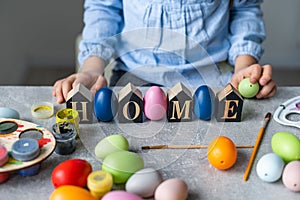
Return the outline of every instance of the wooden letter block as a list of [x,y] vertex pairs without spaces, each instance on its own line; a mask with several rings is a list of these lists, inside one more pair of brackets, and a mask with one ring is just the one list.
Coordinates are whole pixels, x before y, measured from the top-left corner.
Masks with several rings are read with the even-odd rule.
[[192,117],[193,109],[192,111],[193,105],[193,97],[190,90],[183,84],[180,82],[168,91],[167,96],[168,103],[167,118],[169,122],[192,121]]
[[118,109],[118,119],[120,123],[130,123],[128,122],[142,123],[143,121],[143,97],[141,91],[136,88],[133,84],[129,83],[125,86],[125,87],[120,90],[118,100],[119,104]]
[[226,122],[239,122],[241,121],[242,113],[243,102],[243,98],[236,88],[234,88],[230,83],[217,93],[216,98],[216,103],[215,116],[217,120],[217,121]]
[[89,124],[93,122],[93,98],[92,94],[89,89],[82,85],[83,84],[79,84],[73,88],[68,94],[66,103],[66,107],[74,109],[78,111],[80,119],[80,123],[85,124]]

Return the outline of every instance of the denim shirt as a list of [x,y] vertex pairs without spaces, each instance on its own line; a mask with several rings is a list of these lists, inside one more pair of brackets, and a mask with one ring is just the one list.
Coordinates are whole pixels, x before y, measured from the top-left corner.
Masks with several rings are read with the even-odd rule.
[[180,81],[193,86],[204,84],[215,86],[225,86],[230,80],[233,71],[220,69],[225,65],[219,64],[224,61],[234,66],[235,57],[245,54],[250,55],[259,60],[264,51],[261,44],[265,38],[264,23],[262,19],[262,12],[260,8],[261,0],[242,0],[236,1],[220,0],[105,0],[85,0],[83,39],[79,46],[80,52],[78,60],[81,65],[88,56],[99,56],[108,63],[111,59],[115,59],[116,68],[128,71],[149,82],[171,87]]

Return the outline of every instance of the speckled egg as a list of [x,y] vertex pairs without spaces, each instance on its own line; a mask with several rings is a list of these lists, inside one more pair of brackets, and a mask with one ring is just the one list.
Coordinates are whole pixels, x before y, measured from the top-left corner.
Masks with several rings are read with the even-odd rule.
[[126,183],[126,191],[136,194],[139,196],[146,198],[148,197],[152,197],[154,194],[154,192],[158,185],[162,182],[162,178],[158,171],[152,168],[146,168],[138,171],[130,177]]
[[105,157],[111,153],[118,151],[123,150],[127,151],[129,148],[129,144],[127,139],[122,135],[118,134],[113,134],[115,135],[111,135],[104,138],[96,145],[95,150],[95,155],[99,158],[103,160]]
[[287,163],[294,160],[299,160],[300,158],[300,142],[299,138],[295,135],[289,132],[278,132],[274,134],[271,141],[271,144],[273,152],[280,156],[285,162],[286,163]]
[[94,100],[94,111],[95,115],[99,121],[105,121],[105,122],[113,120],[115,115],[116,115],[118,103],[117,98],[112,89],[105,87],[103,87],[96,92]]
[[102,168],[102,170],[112,174],[114,183],[118,184],[122,184],[126,182],[129,178],[131,176],[136,172],[144,168],[144,162],[142,158],[137,154],[133,152],[127,151],[117,151],[107,155],[103,161]]
[[101,200],[142,200],[142,198],[132,193],[131,193],[124,191],[118,190],[114,190],[116,191],[112,191],[108,193],[104,196],[103,197]]
[[185,181],[182,180],[178,178],[174,178],[163,181],[156,189],[155,192],[155,200],[186,200],[188,196],[188,187]]
[[146,92],[144,96],[144,112],[146,117],[151,120],[160,120],[166,115],[167,107],[167,98],[164,92],[160,87],[156,86],[151,86]]
[[20,119],[20,115],[19,112],[18,112],[15,110],[11,108],[7,107],[0,107],[0,118],[7,118]]
[[282,174],[283,170],[285,164],[281,157],[274,153],[268,153],[260,158],[257,164],[256,169],[257,174],[261,180],[265,181],[266,182],[274,182],[280,179]]
[[289,163],[285,166],[285,167],[283,171],[282,178],[283,184],[290,190],[296,192],[300,192],[300,161],[293,161]]
[[198,87],[195,92],[194,95],[194,112],[197,117],[202,120],[210,120],[214,112],[214,103],[215,95],[212,89],[206,85],[201,85],[203,86]]

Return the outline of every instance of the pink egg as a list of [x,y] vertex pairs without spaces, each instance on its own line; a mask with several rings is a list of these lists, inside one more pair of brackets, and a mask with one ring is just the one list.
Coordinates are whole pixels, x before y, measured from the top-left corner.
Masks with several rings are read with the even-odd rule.
[[156,86],[151,86],[147,91],[144,96],[144,112],[147,118],[151,120],[160,120],[166,115],[167,107],[167,99],[166,95],[162,89],[160,87]]
[[282,177],[283,184],[289,189],[292,191],[296,192],[300,192],[300,161],[291,161],[285,166]]
[[132,193],[131,193],[124,191],[118,190],[114,190],[116,191],[112,191],[104,195],[101,200],[142,200],[142,198]]
[[155,200],[186,200],[188,196],[188,187],[186,183],[182,180],[177,178],[172,178],[174,179],[169,179],[163,182],[156,188],[155,193]]

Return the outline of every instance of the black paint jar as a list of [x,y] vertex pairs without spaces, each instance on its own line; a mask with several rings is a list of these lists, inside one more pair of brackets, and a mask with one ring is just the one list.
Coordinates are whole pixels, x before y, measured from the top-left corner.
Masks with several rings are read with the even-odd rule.
[[74,152],[76,148],[76,131],[75,127],[72,123],[66,122],[60,122],[55,124],[54,124],[52,128],[53,134],[56,139],[56,143],[55,152],[56,153],[60,155],[66,155],[70,154]]

